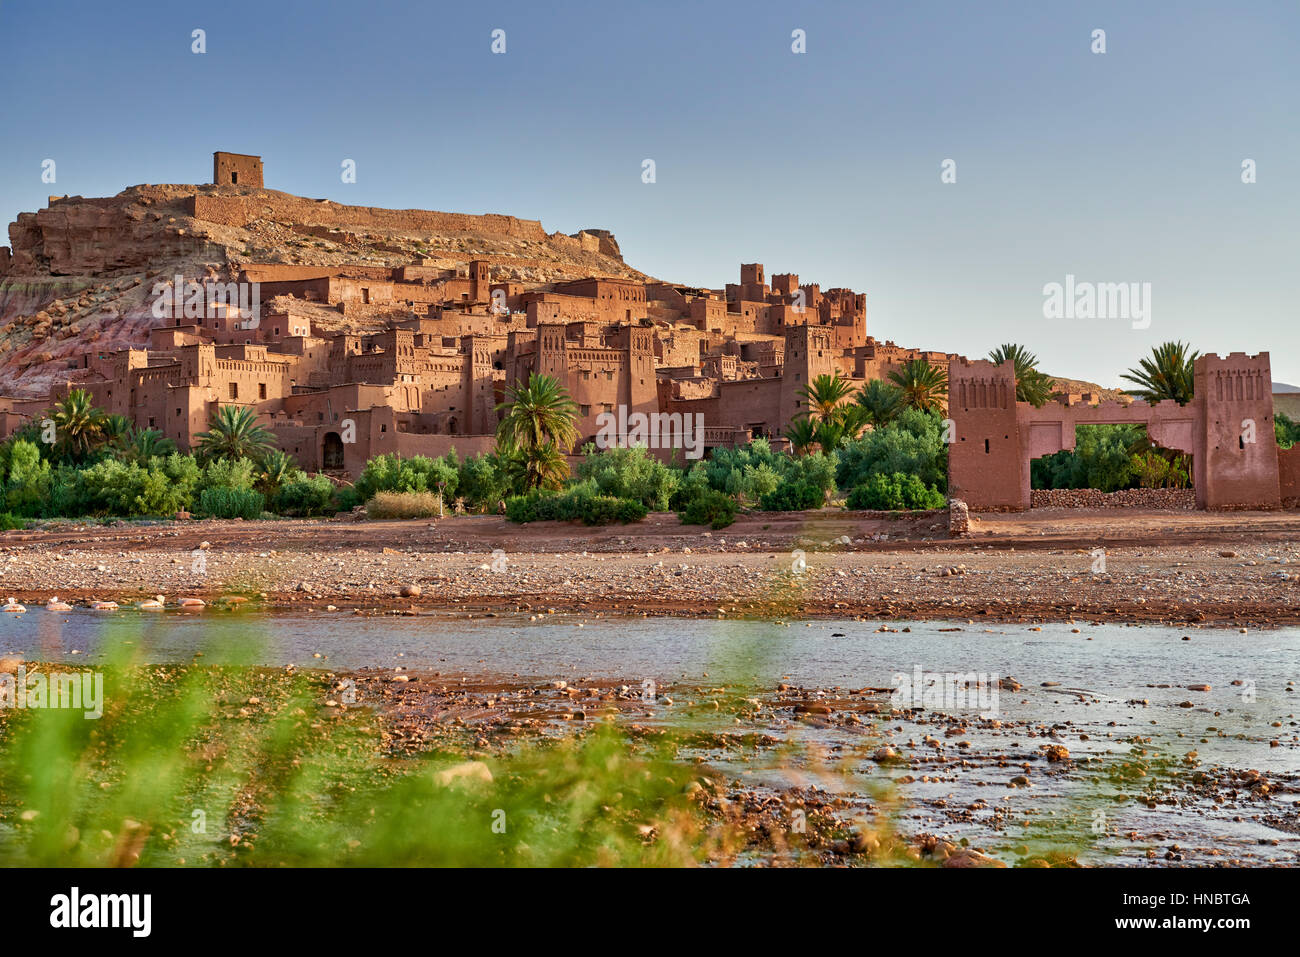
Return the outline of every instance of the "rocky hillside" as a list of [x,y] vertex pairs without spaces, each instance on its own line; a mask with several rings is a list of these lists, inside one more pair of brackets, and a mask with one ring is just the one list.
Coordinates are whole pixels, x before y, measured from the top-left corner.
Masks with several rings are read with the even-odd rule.
[[0,395],[39,396],[78,367],[89,343],[108,351],[146,344],[154,320],[149,306],[154,281],[181,273],[188,278],[233,278],[244,265],[258,263],[395,266],[421,259],[450,270],[484,258],[493,265],[493,279],[540,283],[598,275],[647,278],[624,263],[614,236],[603,230],[547,234],[539,222],[504,216],[481,216],[347,206],[275,191],[227,186],[141,185],[107,198],[64,197],[36,213],[22,213],[9,228],[12,260],[0,263]]
[[1100,401],[1114,401],[1122,403],[1132,402],[1133,397],[1126,394],[1122,388],[1107,388],[1095,383],[1081,380],[1058,377],[1052,377],[1052,394],[1069,394],[1082,395],[1088,393],[1092,393],[1100,397]]

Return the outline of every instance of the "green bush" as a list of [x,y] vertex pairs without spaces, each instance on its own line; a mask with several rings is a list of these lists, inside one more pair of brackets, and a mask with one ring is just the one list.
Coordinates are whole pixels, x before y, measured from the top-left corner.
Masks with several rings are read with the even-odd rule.
[[7,513],[0,513],[0,530],[14,530],[26,528],[27,519]]
[[62,504],[70,510],[60,513],[70,515],[92,513],[120,516],[169,515],[189,506],[193,490],[184,479],[186,471],[182,462],[170,463],[177,467],[169,472],[167,465],[144,467],[136,463],[125,463],[116,459],[105,459],[85,469],[69,473],[60,470],[60,479],[66,478],[76,483],[76,490],[68,490],[59,496]]
[[465,458],[460,462],[456,491],[465,501],[469,508],[487,512],[496,512],[499,503],[510,494],[510,486],[501,462],[495,453]]
[[711,489],[707,489],[683,504],[678,513],[681,524],[694,525],[708,525],[715,530],[725,528],[734,522],[738,507],[736,501],[725,493]]
[[198,483],[199,490],[217,489],[240,490],[251,490],[255,482],[257,469],[256,464],[252,459],[244,458],[235,459],[225,458],[217,458],[206,465]]
[[0,507],[16,515],[37,516],[46,508],[51,495],[53,476],[50,462],[42,460],[39,447],[31,442],[22,439],[5,444],[0,451]]
[[1275,438],[1278,446],[1284,449],[1290,449],[1300,438],[1300,425],[1284,413],[1278,412],[1274,416]]
[[1031,484],[1033,488],[1054,489],[1074,489],[1089,488],[1107,492],[1137,487],[1142,476],[1142,459],[1133,451],[1146,446],[1146,431],[1140,425],[1081,425],[1076,428],[1076,446],[1074,450],[1065,450],[1031,461]]
[[825,502],[825,491],[808,480],[784,481],[777,489],[761,498],[761,508],[766,511],[799,511],[820,508]]
[[580,498],[578,508],[578,517],[584,525],[593,526],[612,524],[626,524],[638,522],[644,519],[648,513],[646,506],[640,502],[632,500],[603,495]]
[[923,485],[932,486],[942,491],[947,489],[947,447],[943,439],[942,418],[936,413],[907,408],[885,427],[874,429],[851,441],[839,453],[836,477],[839,488],[854,489],[864,484],[874,475],[910,474],[916,476]]
[[459,463],[453,451],[446,456],[433,459],[423,456],[416,456],[406,459],[395,453],[378,456],[369,460],[355,483],[353,494],[358,501],[367,501],[380,491],[403,492],[426,492],[441,493],[446,501],[456,494],[459,478]]
[[681,473],[651,457],[643,447],[613,448],[596,453],[594,445],[589,444],[581,450],[586,457],[577,467],[577,477],[583,481],[592,481],[601,495],[638,501],[651,511],[666,511],[681,480]]
[[281,486],[272,497],[270,504],[272,511],[285,515],[306,516],[325,514],[333,509],[335,500],[335,486],[324,474],[312,477],[304,476],[293,480]]
[[241,518],[249,520],[259,518],[264,508],[265,498],[261,493],[245,488],[215,487],[204,489],[199,498],[199,511],[209,517],[228,519]]
[[794,484],[811,486],[824,493],[834,489],[838,459],[837,453],[825,454],[821,452],[795,457],[773,451],[766,439],[756,439],[748,445],[733,449],[723,448],[715,449],[710,459],[694,463],[684,476],[671,500],[671,504],[679,513],[709,489],[727,494],[738,502],[758,503],[767,498],[774,501],[787,499],[790,493],[781,494],[782,485]]
[[54,471],[50,494],[50,499],[46,512],[48,516],[76,517],[86,514],[89,510],[89,505],[84,487],[80,479],[80,471],[71,466],[59,465]]
[[900,473],[886,475],[877,473],[851,491],[847,500],[847,508],[858,510],[936,509],[944,507],[946,499],[943,493],[923,483],[916,475]]
[[511,496],[506,501],[506,512],[508,520],[518,523],[540,521],[580,521],[589,526],[617,523],[631,523],[641,521],[649,512],[641,502],[596,494],[590,484],[582,483],[559,493],[533,490],[526,494]]

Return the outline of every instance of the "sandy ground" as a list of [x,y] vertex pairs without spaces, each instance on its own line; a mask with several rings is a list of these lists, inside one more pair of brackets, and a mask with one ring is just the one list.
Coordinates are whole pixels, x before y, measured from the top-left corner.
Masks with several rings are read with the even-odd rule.
[[42,604],[53,595],[72,601],[194,597],[353,610],[537,611],[572,609],[624,614],[824,616],[932,619],[1066,620],[1070,619],[1230,623],[1246,627],[1300,622],[1300,513],[1059,509],[975,516],[968,537],[950,539],[942,514],[885,520],[842,511],[750,514],[721,532],[680,524],[672,514],[653,514],[642,524],[591,529],[568,523],[511,524],[502,518],[453,516],[436,521],[219,521],[58,525],[0,533],[0,592],[29,604]]

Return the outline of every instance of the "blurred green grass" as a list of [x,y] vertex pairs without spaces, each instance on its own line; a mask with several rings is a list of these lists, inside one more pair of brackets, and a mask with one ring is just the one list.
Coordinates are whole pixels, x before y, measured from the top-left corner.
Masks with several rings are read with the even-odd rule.
[[411,756],[386,751],[376,717],[366,708],[326,708],[330,690],[323,677],[237,665],[142,666],[119,641],[101,669],[105,675],[105,710],[101,720],[86,720],[80,710],[9,710],[0,721],[0,864],[30,866],[682,866],[700,863],[732,843],[733,837],[707,819],[695,797],[698,771],[672,760],[672,745],[633,744],[610,723],[554,741],[532,741],[479,758],[448,747]]

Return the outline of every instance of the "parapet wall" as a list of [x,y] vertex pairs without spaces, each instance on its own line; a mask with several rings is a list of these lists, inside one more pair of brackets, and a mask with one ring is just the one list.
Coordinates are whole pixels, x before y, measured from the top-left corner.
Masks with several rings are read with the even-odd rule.
[[410,209],[400,210],[340,205],[327,200],[314,200],[273,193],[259,195],[235,196],[196,194],[186,200],[186,213],[198,219],[230,226],[243,227],[258,219],[286,219],[299,224],[325,226],[333,228],[368,228],[400,232],[455,233],[489,233],[517,239],[542,241],[548,238],[540,222],[496,214],[474,215]]

